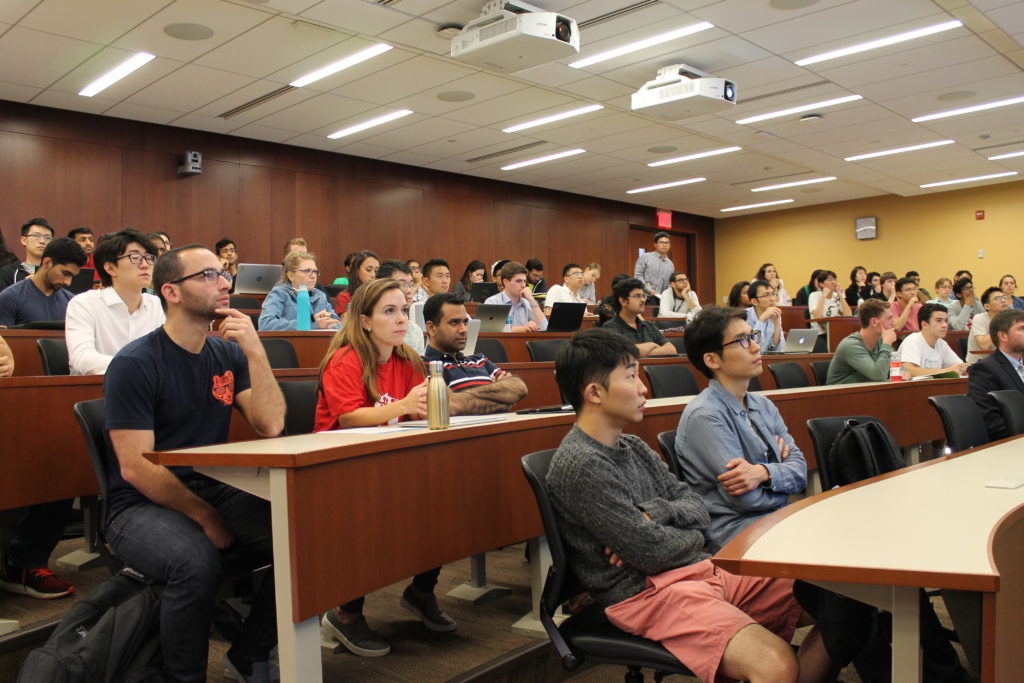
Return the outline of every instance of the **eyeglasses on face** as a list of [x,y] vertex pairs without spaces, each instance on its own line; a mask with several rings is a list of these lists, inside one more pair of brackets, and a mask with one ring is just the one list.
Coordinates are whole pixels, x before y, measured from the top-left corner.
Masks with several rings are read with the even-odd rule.
[[144,254],[134,252],[120,256],[116,260],[128,259],[132,264],[138,266],[144,261],[151,265],[155,262],[156,258],[154,255],[148,253]]
[[744,349],[749,349],[751,344],[752,343],[760,345],[762,335],[760,329],[749,334],[741,334],[735,339],[729,342],[723,343],[723,350],[728,346],[734,344],[739,344]]
[[572,271],[567,274],[567,277],[582,277],[583,273],[582,271]]
[[632,294],[627,298],[641,300],[646,300],[648,295],[640,293],[638,294]]
[[212,283],[217,282],[218,278],[222,278],[226,280],[229,285],[233,282],[233,276],[226,270],[219,270],[215,268],[206,268],[202,270],[167,283],[168,284],[180,284],[186,280],[202,276],[206,283]]
[[291,272],[304,273],[307,277],[311,277],[318,276],[321,272],[317,269],[295,269]]
[[754,299],[767,298],[772,299],[777,297],[776,291],[763,291],[760,296],[753,296],[749,298]]
[[50,242],[53,238],[53,234],[41,233],[30,233],[25,236],[41,242]]

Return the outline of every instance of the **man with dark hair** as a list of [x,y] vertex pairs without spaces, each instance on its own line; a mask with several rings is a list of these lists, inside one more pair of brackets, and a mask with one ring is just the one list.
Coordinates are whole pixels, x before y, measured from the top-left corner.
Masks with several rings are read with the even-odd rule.
[[776,304],[777,293],[771,284],[766,280],[755,280],[749,285],[748,296],[753,305],[746,309],[746,321],[753,330],[760,332],[762,349],[769,352],[780,351],[785,342],[781,319],[781,310]]
[[968,368],[968,395],[981,409],[990,439],[996,440],[1012,436],[1004,420],[999,405],[988,393],[999,390],[1013,390],[1024,392],[1024,310],[1008,309],[995,314],[989,325],[991,341],[997,350]]
[[906,278],[911,278],[918,287],[918,299],[920,303],[925,304],[931,297],[931,293],[926,289],[920,286],[921,277],[917,270],[909,270],[905,275]]
[[[238,408],[260,436],[275,436],[282,431],[286,406],[251,318],[229,307],[230,278],[216,255],[200,245],[190,245],[164,253],[155,264],[152,281],[168,316],[163,326],[121,348],[109,365],[104,384],[108,446],[105,453],[109,495],[107,537],[118,557],[145,575],[166,584],[161,604],[160,639],[164,672],[167,680],[205,680],[209,632],[215,595],[223,572],[219,551],[231,547],[245,564],[258,568],[272,562],[269,502],[198,474],[190,468],[157,466],[143,457],[143,453],[226,442],[233,408]],[[268,656],[276,640],[273,578],[267,574],[258,589],[249,615],[225,658],[224,665],[235,680],[269,680]],[[206,334],[212,321],[221,315],[220,337]]]
[[172,248],[172,243],[168,233],[164,231],[157,231],[155,234],[159,235],[163,239],[165,246],[165,251],[170,251]]
[[597,327],[577,333],[561,351],[556,362],[557,383],[576,411],[577,421],[553,457],[545,480],[558,516],[572,571],[615,626],[632,634],[658,640],[702,681],[715,681],[718,676],[742,680],[787,681],[824,679],[831,666],[817,627],[809,632],[797,656],[787,644],[796,626],[806,618],[792,594],[792,580],[735,576],[714,566],[704,551],[708,513],[700,497],[671,474],[663,462],[641,439],[622,430],[642,421],[646,389],[641,380],[637,348],[624,338]]
[[[392,278],[400,283],[403,294],[406,298],[407,304],[412,305],[416,288],[414,282],[411,267],[401,260],[390,259],[384,261],[377,269],[377,279]],[[410,315],[405,338],[405,343],[412,347],[417,353],[422,355],[426,349],[423,331]]]
[[687,328],[686,351],[691,363],[709,378],[709,384],[683,411],[676,432],[675,451],[687,483],[703,500],[711,518],[707,534],[708,550],[715,553],[738,532],[761,517],[786,505],[789,495],[803,492],[807,481],[807,466],[804,458],[773,403],[762,394],[748,393],[749,380],[760,375],[763,369],[760,357],[760,333],[752,330],[742,309],[715,307],[702,312]]
[[550,316],[553,305],[560,302],[571,303],[586,303],[580,295],[580,291],[583,284],[583,268],[574,262],[563,266],[563,284],[551,286],[547,291],[544,301],[544,312]]
[[659,328],[653,323],[641,318],[647,298],[643,282],[635,278],[627,278],[614,285],[613,290],[614,299],[612,304],[618,314],[604,323],[602,328],[622,335],[637,347],[640,357],[675,355],[679,352],[664,336]]
[[21,280],[0,292],[0,325],[11,326],[37,321],[64,320],[67,306],[74,294],[65,289],[86,263],[86,254],[74,240],[64,237],[50,242],[43,251],[41,263],[34,273],[27,279]]
[[527,387],[521,379],[499,368],[483,354],[479,353],[467,356],[462,353],[467,343],[469,315],[461,298],[451,292],[431,296],[424,305],[424,316],[429,342],[423,356],[424,362],[438,360],[443,363],[444,379],[451,391],[450,402],[452,414],[485,414],[508,411],[527,394]]
[[548,285],[543,275],[544,265],[539,258],[534,258],[527,259],[525,266],[527,273],[527,282],[533,294],[545,294],[548,290]]
[[973,280],[973,274],[968,270],[962,269],[955,272],[954,281],[955,282],[963,278]]
[[917,318],[917,314],[922,305],[918,300],[918,287],[913,279],[904,277],[898,280],[895,285],[896,296],[892,303],[892,310],[894,317],[894,330],[918,332],[920,328]]
[[52,241],[55,235],[54,229],[46,219],[40,218],[34,218],[22,225],[20,241],[25,250],[25,257],[24,261],[12,263],[0,269],[0,291],[15,283],[26,279],[36,271],[41,263],[43,253],[48,244]]
[[231,273],[233,277],[237,276],[238,258],[237,247],[234,241],[228,238],[222,238],[215,244],[215,252],[219,258],[225,270]]
[[643,290],[649,297],[657,299],[659,294],[668,286],[671,274],[676,270],[669,256],[669,252],[671,248],[671,238],[668,232],[660,231],[654,234],[655,250],[646,252],[638,257],[634,269],[634,278],[640,280],[643,286]]
[[[84,267],[95,269],[93,256],[95,247],[95,240],[93,232],[89,227],[83,226],[72,229],[68,234],[69,238],[75,240],[87,255],[87,260]],[[93,279],[93,287],[97,289],[103,286],[98,269],[94,270]]]
[[526,267],[516,262],[508,261],[499,269],[498,278],[501,284],[501,291],[485,300],[485,304],[511,305],[508,317],[507,331],[516,332],[533,332],[546,330],[548,321],[528,284]]
[[689,278],[685,273],[677,271],[672,273],[669,278],[669,286],[660,292],[658,317],[682,318],[688,320],[692,319],[701,309],[697,294],[693,291]]
[[976,315],[984,313],[984,307],[977,297],[972,279],[968,277],[962,277],[954,280],[953,287],[953,294],[957,300],[948,306],[949,328],[958,331],[967,330],[971,324],[972,318]]
[[445,260],[438,258],[434,258],[427,261],[422,268],[422,284],[418,296],[414,296],[414,301],[423,301],[433,295],[448,292],[451,284],[451,273],[449,264]]
[[993,316],[1010,307],[1010,300],[999,287],[990,287],[982,293],[981,301],[985,312],[973,316],[968,338],[968,353],[965,359],[968,364],[973,364],[981,360],[985,356],[976,352],[981,351],[994,351],[996,347],[990,334],[990,321]]
[[902,342],[893,359],[902,362],[902,369],[913,377],[925,375],[937,375],[949,372],[965,373],[968,365],[962,361],[944,340],[948,330],[947,308],[939,304],[925,304],[918,312],[920,331],[907,336]]
[[114,355],[126,344],[157,329],[165,322],[165,315],[158,298],[142,291],[152,285],[151,275],[158,249],[141,233],[129,227],[121,231],[102,237],[94,253],[94,263],[104,285],[103,289],[89,291],[74,297],[67,306],[66,323],[66,337],[71,375],[104,374]]
[[893,327],[894,316],[889,302],[876,299],[868,299],[859,306],[858,315],[860,322],[860,330],[849,335],[839,342],[829,367],[826,384],[834,384],[887,381],[889,377],[889,368],[897,335]]
[[166,243],[160,233],[150,233],[145,235],[157,252],[158,257],[167,251]]

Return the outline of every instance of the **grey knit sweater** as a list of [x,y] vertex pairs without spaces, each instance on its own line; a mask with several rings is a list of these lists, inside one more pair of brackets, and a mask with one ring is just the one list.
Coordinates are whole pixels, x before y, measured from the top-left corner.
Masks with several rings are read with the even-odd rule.
[[[615,447],[606,447],[575,426],[563,440],[551,463],[546,482],[561,522],[561,530],[567,547],[570,566],[596,601],[606,607],[632,597],[644,589],[647,577],[676,567],[692,564],[706,558],[704,530],[708,527],[709,517],[701,498],[674,477],[658,456],[638,436],[621,435]],[[612,548],[624,562],[623,568],[612,566],[603,551],[606,546]],[[643,511],[651,517],[651,521],[644,519]]]

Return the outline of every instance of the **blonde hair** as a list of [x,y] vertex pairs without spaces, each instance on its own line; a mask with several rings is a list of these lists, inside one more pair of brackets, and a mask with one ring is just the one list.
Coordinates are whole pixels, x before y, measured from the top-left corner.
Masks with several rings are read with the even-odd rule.
[[[370,317],[384,293],[393,289],[401,291],[401,282],[390,278],[370,281],[359,288],[353,296],[347,310],[346,323],[333,337],[326,353],[319,366],[317,385],[318,393],[322,392],[322,379],[324,371],[339,349],[345,349],[343,353],[357,353],[362,364],[362,380],[368,396],[375,402],[380,396],[377,384],[379,370],[378,351],[369,333],[362,325],[361,316]],[[420,356],[406,343],[394,348],[393,354],[409,362],[422,378],[426,376],[426,368]]]
[[297,270],[302,261],[307,260],[312,260],[316,263],[316,258],[314,254],[304,251],[292,252],[285,256],[281,273],[280,283],[289,283],[288,273]]

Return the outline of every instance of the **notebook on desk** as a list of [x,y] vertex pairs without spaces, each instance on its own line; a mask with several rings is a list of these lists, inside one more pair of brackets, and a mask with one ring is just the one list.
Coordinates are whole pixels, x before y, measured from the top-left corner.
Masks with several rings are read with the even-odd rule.
[[278,264],[239,264],[235,281],[234,294],[266,294],[278,283],[281,275],[282,266]]
[[480,333],[491,333],[502,332],[512,306],[508,304],[481,304],[476,311],[476,319],[480,321]]

